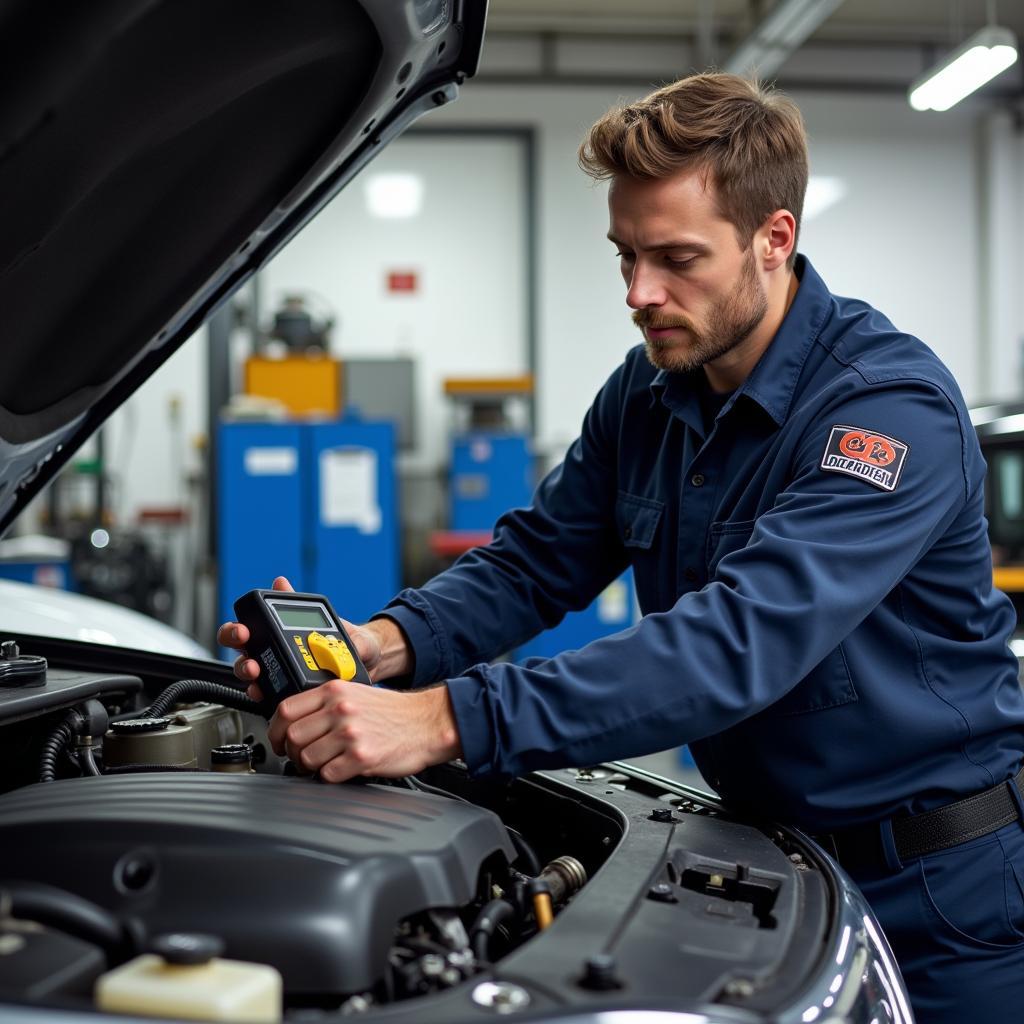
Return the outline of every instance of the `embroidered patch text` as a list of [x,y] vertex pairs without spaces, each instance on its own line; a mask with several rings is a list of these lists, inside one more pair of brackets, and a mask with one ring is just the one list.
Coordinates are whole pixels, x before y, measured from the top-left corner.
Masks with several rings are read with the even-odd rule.
[[862,479],[886,491],[894,491],[899,481],[909,449],[907,444],[886,435],[856,427],[835,424],[831,429],[822,459],[820,468],[827,471],[843,473]]

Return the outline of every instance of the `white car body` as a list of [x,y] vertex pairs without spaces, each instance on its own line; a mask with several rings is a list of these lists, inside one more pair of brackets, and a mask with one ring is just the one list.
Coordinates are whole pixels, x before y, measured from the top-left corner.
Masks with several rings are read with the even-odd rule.
[[133,610],[91,597],[47,587],[0,579],[0,634],[25,634],[100,644],[196,659],[210,659],[211,653],[195,640],[174,628]]

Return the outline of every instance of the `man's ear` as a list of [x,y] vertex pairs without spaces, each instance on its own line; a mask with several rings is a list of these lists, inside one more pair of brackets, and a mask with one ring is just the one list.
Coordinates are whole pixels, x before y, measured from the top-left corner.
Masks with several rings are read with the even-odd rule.
[[779,209],[769,216],[757,233],[756,244],[759,248],[764,270],[771,271],[784,265],[792,253],[796,240],[796,221],[792,213],[785,209]]

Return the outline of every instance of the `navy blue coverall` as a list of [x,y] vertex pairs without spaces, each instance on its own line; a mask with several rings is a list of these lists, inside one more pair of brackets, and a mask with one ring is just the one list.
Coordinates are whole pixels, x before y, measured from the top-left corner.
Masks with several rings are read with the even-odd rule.
[[[928,810],[1014,777],[1024,750],[1024,701],[1007,641],[1016,620],[1009,599],[994,589],[983,507],[984,462],[958,386],[934,353],[863,302],[833,296],[805,258],[797,257],[798,292],[776,336],[744,384],[714,413],[702,399],[704,374],[657,371],[636,346],[601,389],[563,463],[540,484],[531,507],[510,512],[498,522],[492,544],[472,551],[420,589],[403,591],[383,613],[400,623],[415,653],[415,685],[446,679],[466,760],[473,773],[508,774],[629,757],[688,743],[705,778],[731,805],[818,833],[871,821],[885,833],[891,816]],[[888,932],[921,1021],[957,1021],[1024,1006],[1024,829],[1015,823],[981,839],[856,878]],[[578,650],[524,666],[485,663],[586,605],[628,565],[633,566],[643,618],[637,625]]]

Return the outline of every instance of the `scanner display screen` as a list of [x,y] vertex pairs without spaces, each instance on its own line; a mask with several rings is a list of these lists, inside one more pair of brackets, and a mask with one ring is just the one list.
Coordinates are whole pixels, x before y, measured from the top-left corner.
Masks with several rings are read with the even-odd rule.
[[272,606],[281,622],[286,628],[297,629],[334,629],[333,624],[324,609],[317,605],[273,604]]

